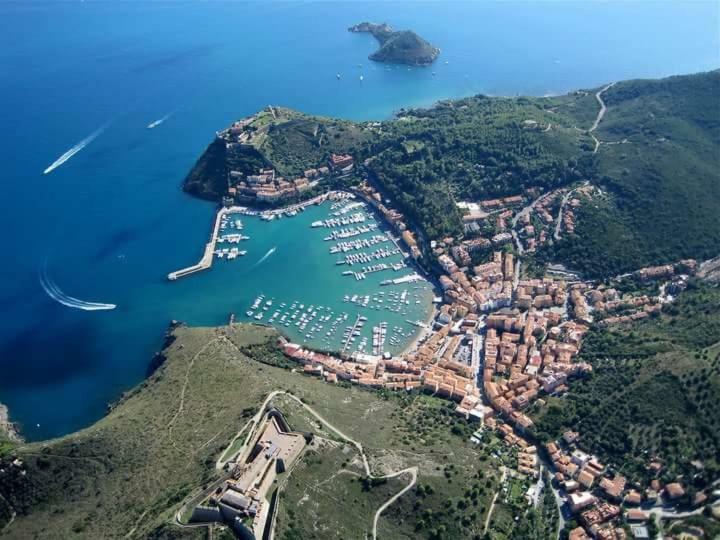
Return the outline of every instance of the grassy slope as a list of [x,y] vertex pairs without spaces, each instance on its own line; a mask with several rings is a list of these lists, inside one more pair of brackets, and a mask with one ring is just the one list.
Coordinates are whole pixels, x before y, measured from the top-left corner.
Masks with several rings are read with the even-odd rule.
[[[285,108],[275,108],[277,118],[272,121],[267,121],[267,135],[258,146],[258,150],[268,161],[274,165],[279,175],[292,178],[302,175],[303,171],[309,168],[325,165],[331,153],[359,153],[362,147],[370,138],[372,131],[365,125],[336,119],[305,115]],[[261,123],[267,119],[260,118]]]
[[[371,535],[374,513],[383,503],[408,484],[409,478],[402,477],[390,479],[373,486],[370,482],[363,483],[364,473],[358,452],[350,445],[317,440],[320,444],[308,451],[299,464],[294,468],[286,486],[282,493],[276,533],[280,540],[295,540],[332,537],[351,538],[362,538]],[[352,519],[348,519],[348,512],[352,507]]]
[[[170,524],[180,503],[186,496],[215,477],[213,465],[217,457],[271,390],[286,389],[305,400],[329,421],[366,446],[374,474],[393,471],[413,465],[421,465],[420,482],[437,485],[437,495],[424,503],[439,513],[446,494],[440,494],[440,486],[446,482],[443,470],[445,457],[434,444],[427,448],[415,448],[415,442],[393,444],[400,436],[405,404],[396,396],[387,400],[370,391],[329,385],[303,375],[252,360],[239,351],[239,347],[274,363],[280,360],[266,343],[277,338],[273,330],[255,327],[237,326],[230,329],[180,328],[168,350],[168,359],[147,381],[128,395],[108,416],[87,429],[57,440],[21,446],[15,453],[26,463],[27,475],[12,474],[0,476],[0,493],[18,512],[18,518],[1,538],[121,538],[134,529],[134,538],[203,538],[204,529],[179,529]],[[458,436],[450,434],[450,428],[460,422],[439,412],[428,417],[442,422],[432,430],[439,446],[449,441],[461,458],[461,474],[452,483],[459,489],[464,484],[465,472],[491,468],[466,441],[465,426],[458,424]],[[380,499],[407,481],[401,478],[369,494],[348,483],[347,505],[342,501],[336,505],[335,515],[350,511],[356,497],[365,505],[366,519],[363,532]],[[308,466],[301,480],[310,484],[328,473],[327,468]],[[440,411],[441,401],[422,397],[433,410]],[[493,473],[484,471],[489,483],[493,486]],[[286,501],[294,507],[290,489]],[[415,525],[412,519],[399,529]]]
[[688,477],[696,472],[690,461],[697,458],[705,464],[706,472],[702,477],[711,477],[720,471],[720,324],[720,288],[699,284],[682,294],[675,305],[670,306],[661,317],[636,324],[608,329],[594,329],[586,340],[583,356],[594,364],[595,372],[591,379],[572,383],[570,395],[562,399],[551,399],[548,407],[541,410],[537,417],[538,431],[544,437],[555,437],[568,428],[580,429],[582,445],[620,466],[627,473],[636,478],[643,478],[649,456],[657,454],[664,460],[672,473],[686,473]]
[[[430,538],[441,530],[446,538],[469,538],[480,529],[493,494],[497,488],[497,464],[491,459],[489,447],[481,450],[467,442],[471,428],[453,415],[442,400],[421,395],[413,396],[385,393],[355,392],[347,388],[332,387],[325,398],[310,398],[312,407],[326,411],[328,420],[362,443],[369,458],[374,474],[386,474],[414,466],[419,468],[418,485],[383,513],[378,525],[379,536],[383,538]],[[304,472],[301,481],[291,478],[278,521],[280,538],[289,538],[298,533],[289,523],[310,523],[321,531],[343,530],[342,538],[362,538],[371,531],[372,517],[379,504],[369,505],[367,499],[355,500],[347,473],[340,472],[342,460],[334,449],[321,457],[324,465],[313,472]],[[330,439],[336,438],[291,402],[280,402],[292,425]],[[409,477],[404,476],[391,482],[397,491],[408,484]],[[350,469],[357,470],[352,451],[344,455]],[[354,518],[348,523],[346,513],[349,506],[353,508]],[[296,538],[313,538],[306,527],[304,535]],[[326,502],[316,507],[312,501]],[[312,494],[311,502],[305,497]]]
[[[242,409],[258,404],[266,390],[274,384],[257,373],[257,368],[221,340],[213,329],[184,329],[177,330],[177,338],[168,351],[171,359],[130,395],[111,413],[90,428],[58,440],[21,447],[17,452],[28,468],[28,475],[9,484],[6,477],[0,485],[0,491],[21,515],[5,535],[10,538],[66,538],[75,535],[88,538],[122,537],[136,526],[136,537],[145,537],[171,518],[171,509],[190,492],[212,477],[214,458],[243,422]],[[265,340],[264,331],[243,336],[247,340]],[[253,386],[242,393],[234,390],[251,381]],[[199,531],[190,531],[182,536],[202,537]],[[182,411],[179,409],[187,374]],[[172,536],[181,536],[180,531],[174,531]]]

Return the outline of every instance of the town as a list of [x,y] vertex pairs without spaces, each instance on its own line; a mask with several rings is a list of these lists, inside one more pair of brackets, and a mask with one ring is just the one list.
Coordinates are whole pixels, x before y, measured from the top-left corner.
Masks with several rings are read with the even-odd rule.
[[[644,268],[603,283],[587,281],[564,267],[550,265],[543,276],[532,277],[522,269],[522,255],[532,253],[544,244],[575,232],[575,209],[597,195],[594,187],[585,182],[543,193],[532,188],[521,194],[498,199],[457,203],[464,215],[464,238],[450,237],[421,242],[403,214],[363,176],[359,185],[348,189],[377,212],[403,242],[408,260],[429,263],[431,278],[440,290],[431,322],[423,325],[421,336],[404,354],[394,356],[375,347],[372,354],[353,352],[330,353],[317,351],[286,340],[281,343],[284,354],[301,364],[304,374],[320,377],[332,384],[344,381],[369,388],[426,392],[455,402],[455,413],[479,424],[478,434],[487,429],[498,434],[511,447],[517,449],[516,473],[539,482],[544,470],[553,471],[552,486],[564,510],[580,525],[569,534],[572,540],[590,539],[617,540],[627,537],[622,524],[629,525],[635,538],[648,538],[652,514],[673,516],[672,503],[686,493],[680,481],[663,485],[656,479],[651,486],[633,486],[607,466],[578,448],[579,434],[568,431],[560,440],[541,445],[533,435],[534,424],[527,410],[543,406],[548,396],[561,396],[568,391],[568,380],[590,374],[593,366],[577,359],[591,324],[617,325],[653,316],[683,288],[699,266],[695,260],[684,260],[672,265]],[[303,177],[291,181],[277,177],[274,170],[264,169],[243,178],[231,171],[225,205],[251,201],[278,201],[317,186],[322,179],[358,173],[352,156],[332,154],[326,164],[305,171]],[[243,129],[251,119],[237,123],[220,134],[228,144],[249,144],[252,134]],[[657,295],[621,293],[612,285],[629,279],[654,285]],[[699,492],[692,504],[700,505],[708,495]],[[661,470],[662,464],[649,458],[648,466]]]

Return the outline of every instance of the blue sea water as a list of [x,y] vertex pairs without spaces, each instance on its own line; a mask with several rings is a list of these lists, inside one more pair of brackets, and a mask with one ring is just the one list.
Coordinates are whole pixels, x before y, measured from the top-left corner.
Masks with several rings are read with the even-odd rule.
[[[180,189],[182,179],[218,129],[271,103],[314,113],[356,119],[383,119],[401,107],[428,105],[439,99],[482,93],[500,95],[559,93],[625,78],[654,77],[719,68],[720,18],[718,2],[491,2],[487,3],[365,2],[261,2],[239,3],[149,2],[0,2],[0,76],[2,187],[0,202],[2,261],[0,268],[0,398],[31,440],[55,436],[86,426],[103,414],[107,403],[143,378],[151,355],[161,346],[163,332],[171,318],[209,325],[226,321],[223,282],[205,276],[179,285],[166,282],[167,272],[195,261],[208,233],[214,205],[185,196]],[[431,68],[386,67],[366,60],[376,46],[371,36],[347,33],[346,27],[363,20],[386,21],[398,28],[412,28],[443,50],[439,61]],[[42,266],[65,293],[86,300],[117,303],[115,311],[89,312],[69,308],[51,300],[38,282]],[[101,135],[49,175],[41,172],[66,151],[103,126]],[[145,125],[172,112],[170,119],[149,131]]]

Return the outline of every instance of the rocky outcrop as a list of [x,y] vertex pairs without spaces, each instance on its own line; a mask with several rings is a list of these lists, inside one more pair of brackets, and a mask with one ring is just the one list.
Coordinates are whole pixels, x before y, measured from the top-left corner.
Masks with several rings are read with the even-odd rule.
[[14,442],[21,442],[22,440],[17,425],[10,420],[8,407],[0,403],[0,437],[4,436]]

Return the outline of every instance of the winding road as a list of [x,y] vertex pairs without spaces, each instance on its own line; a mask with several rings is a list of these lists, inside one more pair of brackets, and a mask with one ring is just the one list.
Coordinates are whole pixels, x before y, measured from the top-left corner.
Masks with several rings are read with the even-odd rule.
[[592,133],[592,132],[596,130],[600,122],[604,116],[606,112],[607,108],[602,98],[602,94],[610,88],[616,83],[612,82],[597,92],[595,95],[596,98],[601,107],[595,120],[593,124],[587,133],[591,135],[595,143],[595,147],[593,151],[593,155],[597,152],[601,143]]
[[553,191],[545,193],[534,200],[527,206],[514,215],[511,221],[511,232],[520,256],[524,253],[524,249],[515,229],[520,218],[525,215],[529,214],[535,207],[540,202],[553,193]]
[[[569,191],[563,196],[557,218],[555,226],[554,234],[553,236],[555,240],[560,240],[560,234],[561,226],[563,211],[567,203],[572,195],[579,187],[577,187]],[[589,181],[585,181],[581,187],[589,185]]]

